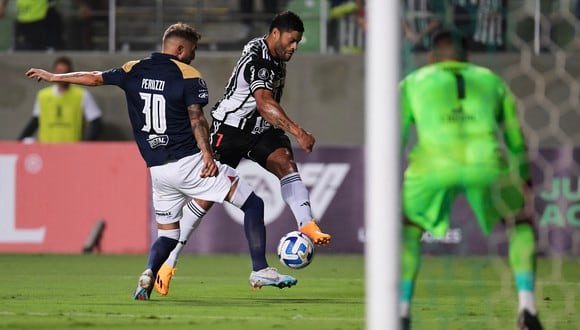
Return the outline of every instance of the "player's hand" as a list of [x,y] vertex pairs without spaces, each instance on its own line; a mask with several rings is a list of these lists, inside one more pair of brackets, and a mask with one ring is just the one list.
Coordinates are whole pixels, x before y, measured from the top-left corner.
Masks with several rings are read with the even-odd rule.
[[31,68],[26,72],[26,76],[32,79],[37,79],[37,81],[45,80],[46,81],[50,81],[50,77],[52,76],[52,73],[46,71],[41,69]]
[[217,176],[219,172],[218,167],[213,158],[211,154],[207,154],[209,155],[203,155],[203,166],[200,175],[200,177],[204,178],[207,177],[213,177]]
[[301,147],[301,148],[307,152],[311,152],[315,143],[315,139],[313,135],[303,129],[301,129],[299,134],[296,137],[298,143]]

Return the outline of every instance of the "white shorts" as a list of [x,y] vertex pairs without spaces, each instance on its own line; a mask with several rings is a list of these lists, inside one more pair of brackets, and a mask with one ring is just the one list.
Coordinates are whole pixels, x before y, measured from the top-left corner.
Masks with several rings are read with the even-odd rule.
[[238,173],[232,168],[216,161],[219,171],[217,176],[204,178],[200,177],[200,172],[203,166],[203,162],[201,152],[182,158],[177,161],[158,166],[154,166],[149,169],[152,183],[153,203],[157,223],[164,224],[172,223],[178,221],[182,215],[182,208],[187,202],[193,198],[221,203],[223,203],[233,183],[237,181],[239,177]]

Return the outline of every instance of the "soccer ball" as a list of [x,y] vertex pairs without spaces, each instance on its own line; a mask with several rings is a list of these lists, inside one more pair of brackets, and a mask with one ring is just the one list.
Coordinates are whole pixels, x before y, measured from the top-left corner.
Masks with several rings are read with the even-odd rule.
[[292,231],[282,237],[279,242],[277,249],[278,256],[281,263],[287,267],[294,269],[300,269],[309,265],[313,259],[314,253],[314,245],[308,236],[298,231]]

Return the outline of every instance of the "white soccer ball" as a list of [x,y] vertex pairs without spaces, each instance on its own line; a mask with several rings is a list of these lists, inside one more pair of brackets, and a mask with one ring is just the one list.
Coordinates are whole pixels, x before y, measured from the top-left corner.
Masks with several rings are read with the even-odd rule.
[[281,263],[287,267],[294,269],[300,269],[309,265],[313,259],[314,253],[314,245],[308,236],[298,231],[292,231],[282,237],[279,242],[277,249],[278,256]]

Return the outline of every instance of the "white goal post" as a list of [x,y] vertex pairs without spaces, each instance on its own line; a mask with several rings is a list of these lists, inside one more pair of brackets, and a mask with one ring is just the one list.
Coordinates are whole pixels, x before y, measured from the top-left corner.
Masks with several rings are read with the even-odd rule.
[[367,0],[366,5],[367,29],[365,59],[365,207],[365,230],[366,234],[365,253],[366,328],[370,330],[399,329],[400,325],[398,310],[399,290],[400,230],[400,192],[399,179],[400,139],[399,100],[398,85],[400,77],[400,32],[399,1]]

